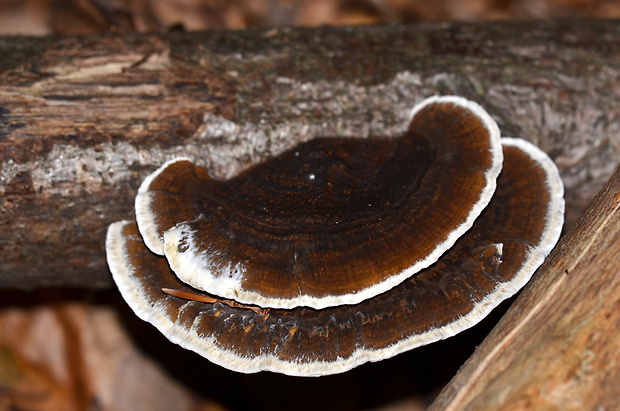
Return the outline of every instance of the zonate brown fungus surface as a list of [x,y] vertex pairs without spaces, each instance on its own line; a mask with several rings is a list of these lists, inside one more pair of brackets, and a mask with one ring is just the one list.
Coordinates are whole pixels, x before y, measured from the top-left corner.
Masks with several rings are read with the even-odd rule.
[[553,162],[538,148],[520,139],[503,139],[505,164],[494,197],[469,231],[437,262],[409,278],[389,291],[360,303],[317,310],[311,308],[271,309],[267,316],[243,307],[237,308],[218,302],[212,304],[190,301],[163,294],[162,287],[194,293],[198,292],[180,280],[170,268],[165,258],[155,255],[146,247],[134,221],[116,222],[110,226],[106,243],[110,268],[123,297],[138,315],[155,326],[171,340],[229,369],[247,373],[265,370],[304,376],[339,373],[366,362],[380,360],[428,343],[451,336],[477,323],[502,301],[512,295],[524,285],[556,243],[562,227],[564,206],[562,184]]
[[136,212],[138,227],[148,247],[157,254],[163,254],[179,279],[195,288],[242,303],[275,308],[309,307],[318,309],[345,304],[355,304],[386,291],[435,262],[472,224],[491,199],[501,167],[502,156],[499,132],[496,124],[479,105],[459,97],[433,97],[414,108],[410,124],[402,139],[319,138],[302,144],[227,181],[211,179],[204,169],[184,160],[169,161],[145,180],[136,199]]

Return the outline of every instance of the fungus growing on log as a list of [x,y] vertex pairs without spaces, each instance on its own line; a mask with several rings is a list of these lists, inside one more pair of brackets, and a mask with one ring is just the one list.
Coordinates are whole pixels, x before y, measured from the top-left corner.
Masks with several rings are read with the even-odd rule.
[[136,199],[136,215],[138,226],[147,246],[157,254],[164,254],[173,270],[181,280],[198,289],[242,303],[274,308],[312,307],[317,309],[345,304],[354,304],[386,291],[433,263],[470,227],[491,198],[501,166],[502,158],[499,129],[489,115],[479,106],[460,97],[430,98],[413,109],[411,124],[403,137],[398,139],[319,138],[302,144],[227,181],[211,179],[206,170],[186,160],[174,160],[163,165],[143,182]]
[[453,335],[476,324],[504,299],[516,293],[528,280],[558,240],[562,226],[564,206],[562,182],[553,162],[535,146],[520,139],[501,139],[495,122],[476,104],[457,97],[433,97],[414,108],[410,127],[401,139],[318,139],[302,144],[227,181],[216,181],[203,169],[186,160],[169,161],[145,180],[136,199],[137,222],[123,221],[110,225],[106,245],[109,266],[121,294],[138,316],[156,326],[170,340],[232,370],[249,373],[265,370],[303,376],[339,373],[369,361],[377,361]]

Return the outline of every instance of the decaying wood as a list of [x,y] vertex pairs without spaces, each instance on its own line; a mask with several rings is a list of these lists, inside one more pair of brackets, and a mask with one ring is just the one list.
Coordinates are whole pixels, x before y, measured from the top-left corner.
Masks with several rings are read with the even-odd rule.
[[456,93],[479,102],[496,118],[504,135],[520,136],[533,141],[549,153],[559,165],[567,190],[569,221],[575,218],[615,168],[620,150],[620,26],[615,22],[563,22],[505,24],[440,24],[417,26],[260,30],[182,34],[41,39],[14,37],[0,39],[0,214],[0,287],[28,288],[54,286],[109,287],[110,276],[105,263],[104,240],[107,225],[116,220],[133,218],[133,199],[141,180],[164,161],[176,156],[191,156],[223,178],[301,141],[320,136],[395,136],[404,130],[409,108],[428,94]]
[[573,231],[564,237],[511,308],[434,402],[431,410],[479,410],[551,409],[574,410],[620,409],[620,339],[617,334],[620,327],[620,169],[618,169],[602,192],[591,204]]

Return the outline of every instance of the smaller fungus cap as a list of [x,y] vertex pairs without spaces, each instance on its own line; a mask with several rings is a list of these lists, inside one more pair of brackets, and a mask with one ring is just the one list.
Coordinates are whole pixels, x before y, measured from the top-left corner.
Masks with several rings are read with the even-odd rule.
[[146,247],[135,223],[128,221],[114,223],[109,228],[106,243],[107,259],[114,279],[123,297],[140,318],[151,323],[172,341],[232,370],[249,373],[265,370],[300,376],[315,376],[343,372],[366,362],[382,360],[416,347],[449,337],[477,323],[502,301],[517,292],[528,280],[558,240],[563,222],[564,205],[562,184],[555,165],[542,151],[524,140],[503,138],[505,160],[495,196],[470,230],[438,261],[387,292],[354,305],[331,307],[320,310],[302,307],[291,309],[270,309],[268,317],[246,308],[230,306],[219,302],[212,304],[184,300],[163,293],[162,289],[167,288],[196,293],[191,287],[179,280],[164,258],[151,253]]
[[213,180],[205,169],[185,160],[172,160],[144,180],[136,199],[137,224],[147,246],[156,254],[164,254],[179,279],[197,289],[241,303],[276,308],[311,307],[316,309],[359,302],[385,292],[433,263],[465,233],[490,201],[503,162],[498,126],[478,104],[459,97],[431,97],[412,109],[410,126],[400,139],[374,138],[319,138],[299,145],[226,181]]

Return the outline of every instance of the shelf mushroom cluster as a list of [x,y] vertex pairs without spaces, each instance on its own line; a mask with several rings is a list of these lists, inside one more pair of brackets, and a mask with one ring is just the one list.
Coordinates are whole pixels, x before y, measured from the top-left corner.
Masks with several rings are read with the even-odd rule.
[[560,237],[564,211],[563,188],[556,166],[544,152],[522,139],[502,138],[495,122],[479,105],[459,96],[430,97],[412,109],[409,127],[401,138],[320,138],[301,144],[224,182],[211,178],[206,170],[183,158],[169,161],[145,179],[135,199],[136,221],[118,221],[109,227],[106,240],[107,262],[122,296],[138,316],[154,325],[170,340],[232,370],[249,373],[265,370],[300,376],[316,376],[343,372],[369,361],[377,361],[453,335],[476,324],[503,300],[515,294],[530,278]]

